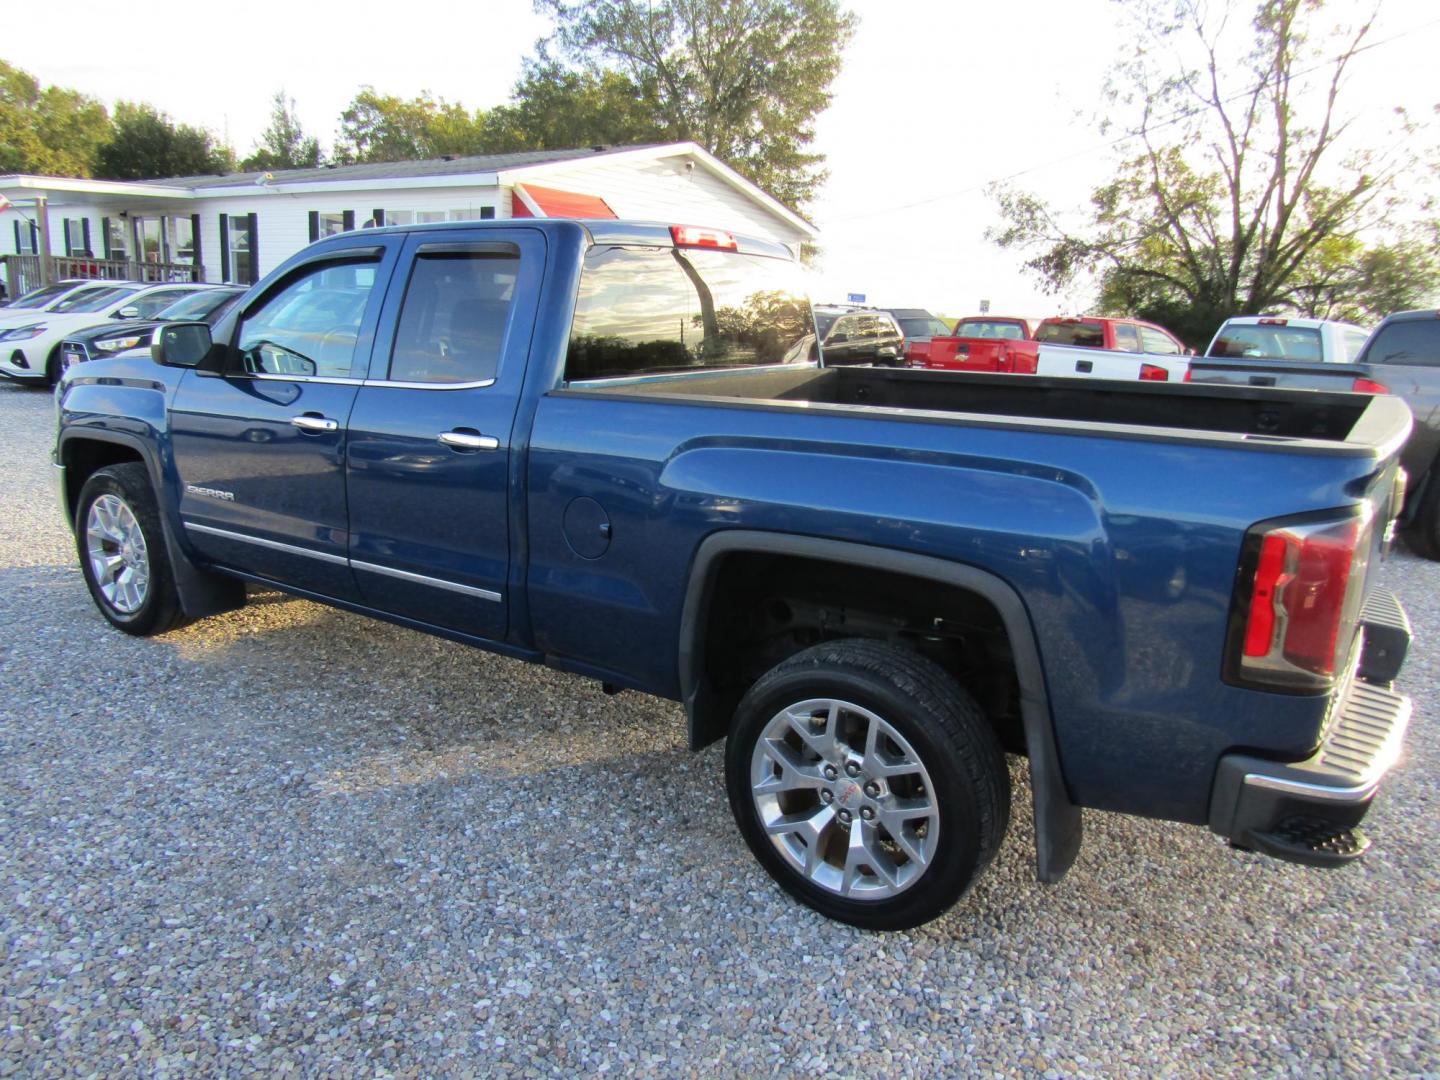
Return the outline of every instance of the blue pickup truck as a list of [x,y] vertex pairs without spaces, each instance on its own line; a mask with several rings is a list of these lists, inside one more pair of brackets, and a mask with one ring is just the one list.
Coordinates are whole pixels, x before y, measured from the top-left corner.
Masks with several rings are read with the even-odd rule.
[[1410,703],[1392,689],[1410,639],[1403,610],[1369,579],[1404,487],[1397,460],[1411,417],[1394,397],[824,366],[798,266],[784,247],[715,230],[641,223],[544,220],[369,230],[320,240],[278,268],[217,325],[172,323],[156,330],[150,353],[78,364],[61,380],[54,464],[86,581],[100,613],[122,631],[145,636],[243,603],[251,582],[685,704],[693,747],[726,738],[727,795],[742,834],[762,866],[791,894],[829,916],[871,929],[914,926],[947,910],[994,857],[1008,826],[1011,797],[1006,752],[1029,758],[1038,877],[1058,881],[1077,856],[1083,806],[1205,825],[1235,845],[1315,866],[1354,860],[1370,843],[1357,827],[1401,745]]

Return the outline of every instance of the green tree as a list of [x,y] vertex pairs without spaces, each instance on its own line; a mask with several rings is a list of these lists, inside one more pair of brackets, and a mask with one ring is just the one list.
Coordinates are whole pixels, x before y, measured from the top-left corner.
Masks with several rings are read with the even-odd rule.
[[105,179],[126,180],[163,178],[232,172],[237,168],[233,151],[221,144],[207,131],[187,125],[177,125],[167,116],[148,104],[120,102],[116,107],[111,138],[97,149],[94,174]]
[[485,114],[483,124],[485,153],[668,141],[675,137],[659,118],[658,99],[653,83],[642,86],[618,71],[575,71],[549,58],[544,52],[529,61],[515,86],[510,103],[493,108]]
[[0,173],[16,172],[79,177],[88,177],[97,147],[106,140],[111,129],[108,113],[100,102],[72,90],[50,85],[42,90],[38,81],[27,72],[0,60]]
[[577,3],[560,0],[535,0],[535,7],[557,21],[556,39],[566,55],[593,76],[615,71],[629,78],[637,97],[653,95],[658,126],[671,137],[694,140],[792,207],[808,204],[826,177],[822,155],[809,150],[814,137],[814,120],[832,100],[830,88],[842,65],[842,50],[855,31],[856,18],[833,0],[595,0]]
[[[1136,58],[1119,66],[1105,96],[1110,115],[1133,111],[1138,119],[1120,144],[1131,149],[1113,178],[1092,193],[1085,220],[1070,224],[1037,196],[1005,186],[992,189],[1005,225],[989,233],[1001,246],[1030,252],[1028,267],[1054,292],[1096,273],[1102,311],[1140,315],[1168,325],[1192,344],[1202,344],[1225,317],[1271,311],[1324,311],[1368,320],[1385,314],[1399,298],[1421,295],[1435,286],[1434,259],[1410,261],[1416,242],[1406,230],[1416,195],[1406,179],[1425,174],[1414,127],[1403,119],[1388,147],[1365,146],[1339,106],[1346,77],[1370,30],[1370,22],[1322,30],[1322,0],[1260,0],[1245,19],[1232,3],[1211,4],[1201,0],[1147,0],[1131,8]],[[1319,77],[1318,93],[1308,89],[1311,74]]]
[[479,112],[472,114],[461,105],[434,98],[427,91],[410,100],[378,93],[372,86],[364,86],[341,115],[341,125],[335,148],[335,158],[343,163],[404,161],[484,152],[484,115]]
[[323,157],[317,138],[306,135],[295,112],[295,102],[281,89],[276,92],[273,98],[270,124],[263,133],[254,152],[240,164],[244,171],[265,171],[277,169],[312,168],[322,164]]

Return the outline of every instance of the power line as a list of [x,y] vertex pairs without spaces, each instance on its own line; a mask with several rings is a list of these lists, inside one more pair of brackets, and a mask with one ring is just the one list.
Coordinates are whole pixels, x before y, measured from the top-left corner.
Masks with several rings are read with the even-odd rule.
[[[902,204],[817,221],[821,226],[871,218],[928,205],[984,190],[993,184],[1007,182],[1028,174],[1117,147],[1141,136],[1139,132],[1130,132],[1118,138],[1035,164],[1005,175],[986,180],[977,184]],[[1393,43],[1411,35],[1440,25],[1440,17],[1379,40],[1368,43],[1347,54],[1337,54],[1297,73],[1291,73],[1290,78],[1302,78],[1328,67],[1348,55],[1355,56]],[[1149,131],[1165,128],[1206,111],[1211,105],[1205,104],[1183,110],[1149,127]],[[1277,81],[1268,79],[1222,100],[1226,104],[1249,97]]]

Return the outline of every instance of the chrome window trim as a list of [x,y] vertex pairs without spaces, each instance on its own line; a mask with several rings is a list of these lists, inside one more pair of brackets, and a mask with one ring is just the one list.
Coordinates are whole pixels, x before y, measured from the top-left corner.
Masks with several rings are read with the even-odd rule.
[[476,597],[493,602],[500,602],[502,598],[501,594],[494,591],[384,566],[356,560],[349,560],[352,568],[459,593]]
[[495,385],[497,379],[492,377],[487,379],[460,383],[423,382],[382,379],[368,379],[362,381],[364,386],[379,386],[406,389],[437,390],[456,390],[485,388]]
[[345,557],[272,540],[191,522],[185,520],[184,527],[189,530],[239,542],[246,543],[289,554],[309,557],[333,564],[348,565],[349,560]]

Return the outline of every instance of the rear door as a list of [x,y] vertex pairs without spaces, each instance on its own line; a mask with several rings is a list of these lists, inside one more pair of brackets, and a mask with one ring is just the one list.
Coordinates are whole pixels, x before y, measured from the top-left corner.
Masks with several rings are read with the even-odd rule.
[[423,623],[486,638],[503,638],[508,618],[510,452],[512,432],[545,265],[546,244],[539,229],[480,228],[412,234],[407,240],[398,275],[387,296],[365,386],[360,387],[350,421],[348,467],[350,558],[364,603]]
[[347,560],[348,524],[345,484],[346,427],[378,320],[384,285],[401,240],[388,236],[359,247],[334,247],[294,266],[217,329],[218,339],[231,346],[228,366],[222,373],[186,372],[171,404],[170,427],[180,512],[188,539],[207,559],[289,585],[341,599],[358,598]]

